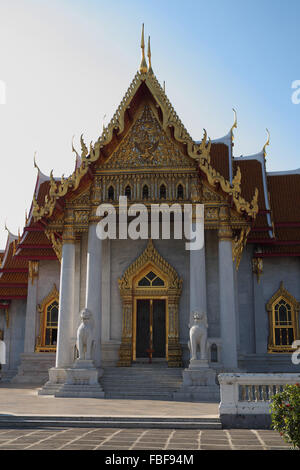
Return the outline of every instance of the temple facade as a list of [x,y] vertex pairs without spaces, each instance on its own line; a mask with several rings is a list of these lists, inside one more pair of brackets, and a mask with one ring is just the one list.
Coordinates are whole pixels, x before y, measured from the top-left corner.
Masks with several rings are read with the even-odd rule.
[[[184,369],[189,363],[188,339],[192,312],[206,312],[208,323],[207,356],[210,367],[216,371],[273,372],[299,372],[300,366],[291,362],[296,342],[299,338],[300,276],[300,171],[266,172],[266,144],[257,155],[234,157],[233,132],[237,120],[225,137],[215,140],[208,139],[206,132],[201,140],[193,140],[180,120],[152,70],[150,47],[148,51],[149,64],[145,60],[142,41],[142,63],[111,121],[96,142],[88,147],[81,136],[81,152],[76,152],[76,167],[68,178],[44,175],[37,166],[37,179],[32,203],[23,231],[17,237],[9,232],[5,249],[0,254],[0,334],[6,350],[6,360],[1,369],[2,380],[43,384],[47,381],[49,368],[59,378],[65,369],[71,368],[78,355],[76,337],[82,308],[88,308],[93,318],[93,347],[92,358],[97,369],[103,371],[103,381],[107,370],[152,363],[153,367],[160,363],[169,368]],[[153,204],[163,218],[164,205],[176,204],[178,212],[186,205],[204,204],[204,246],[197,250],[187,250],[185,237],[165,239],[160,232],[155,238],[149,229],[147,237],[136,239],[128,237],[99,238],[98,225],[105,215],[99,215],[99,206],[105,202],[115,209],[117,234],[124,233],[133,219],[132,213],[124,223],[118,198],[126,195],[129,209],[135,203],[143,204],[150,215]],[[170,219],[172,235],[176,216],[175,212]],[[191,226],[197,223],[193,212]]]

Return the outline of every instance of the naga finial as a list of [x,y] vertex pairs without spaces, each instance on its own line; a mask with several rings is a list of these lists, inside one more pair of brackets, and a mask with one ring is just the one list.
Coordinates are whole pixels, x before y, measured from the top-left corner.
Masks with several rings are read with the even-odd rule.
[[140,71],[142,74],[146,74],[148,70],[147,65],[145,58],[145,52],[144,31],[144,22],[142,25],[141,48],[142,50],[142,58],[140,66]]
[[237,169],[236,173],[232,181],[232,185],[234,192],[239,193],[241,192],[241,173],[240,166],[238,166]]
[[77,151],[74,147],[74,137],[75,137],[73,134],[72,141],[72,152],[74,152],[76,156],[76,158],[80,158],[80,157]]
[[208,144],[207,141],[207,133],[206,129],[203,129],[204,133],[202,140],[199,146],[198,146],[201,153],[201,157],[205,158],[208,162],[209,164],[210,162],[210,155],[211,143],[211,139],[209,138]]
[[88,149],[83,139],[83,135],[82,133],[80,138],[81,146],[81,152],[82,150],[81,158],[84,159],[87,157],[88,153]]

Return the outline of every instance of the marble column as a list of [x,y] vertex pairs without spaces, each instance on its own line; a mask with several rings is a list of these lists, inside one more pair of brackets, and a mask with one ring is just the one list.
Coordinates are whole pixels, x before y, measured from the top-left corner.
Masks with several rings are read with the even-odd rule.
[[[192,312],[194,311],[203,312],[207,313],[206,286],[206,276],[205,253],[205,243],[200,250],[190,250],[190,323],[192,320]],[[196,229],[196,222],[193,222],[193,231],[197,230]]]
[[29,261],[29,272],[28,287],[27,296],[26,311],[25,328],[24,351],[26,353],[34,353],[35,349],[36,331],[36,320],[37,298],[38,272],[38,261]]
[[86,299],[86,307],[93,313],[94,329],[94,338],[95,342],[94,349],[94,362],[96,367],[100,368],[101,364],[101,325],[102,297],[101,293],[102,279],[102,240],[98,238],[96,231],[97,223],[93,223],[89,225],[88,240],[87,265]]
[[61,266],[60,281],[59,315],[58,318],[58,337],[56,359],[56,368],[63,368],[69,366],[73,363],[73,353],[71,345],[71,340],[73,327],[74,305],[74,293],[75,271],[75,239],[71,236],[68,238],[64,238],[63,240]]
[[224,206],[220,210],[219,246],[219,291],[220,313],[221,334],[222,344],[222,362],[226,370],[233,370],[237,368],[237,336],[236,313],[235,290],[235,276],[234,271],[235,267],[232,257],[232,231],[230,226],[228,208]]
[[102,342],[106,343],[110,341],[111,337],[110,326],[110,306],[111,286],[110,282],[111,276],[111,243],[110,238],[102,241],[103,250],[102,257],[102,315],[101,338]]

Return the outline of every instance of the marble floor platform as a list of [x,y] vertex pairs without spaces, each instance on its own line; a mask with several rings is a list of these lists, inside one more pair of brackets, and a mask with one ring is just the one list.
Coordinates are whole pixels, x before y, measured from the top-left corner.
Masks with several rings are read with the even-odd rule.
[[38,396],[38,387],[21,384],[0,383],[0,415],[30,416],[71,416],[94,417],[155,417],[202,418],[213,418],[215,419],[219,417],[218,410],[219,403],[202,403],[150,400],[107,399],[83,398],[55,398],[52,396]]

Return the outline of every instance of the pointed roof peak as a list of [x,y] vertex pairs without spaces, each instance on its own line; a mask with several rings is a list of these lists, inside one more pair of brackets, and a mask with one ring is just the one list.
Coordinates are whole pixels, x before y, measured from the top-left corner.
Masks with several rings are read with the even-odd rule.
[[142,50],[142,58],[140,66],[140,71],[142,74],[146,74],[148,71],[147,62],[146,64],[145,55],[145,49],[144,32],[144,22],[142,25],[141,46],[140,44],[140,46]]
[[149,64],[148,72],[151,74],[153,74],[153,71],[151,61],[151,53],[150,38],[150,34],[148,37],[148,49],[147,53]]

